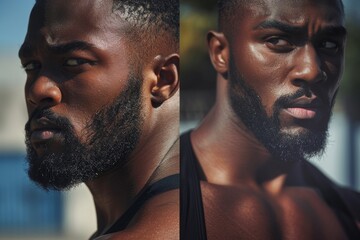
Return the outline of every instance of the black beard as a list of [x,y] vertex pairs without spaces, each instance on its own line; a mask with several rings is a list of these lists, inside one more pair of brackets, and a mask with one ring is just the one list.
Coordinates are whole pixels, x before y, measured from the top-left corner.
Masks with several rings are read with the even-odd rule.
[[261,99],[254,89],[249,86],[244,78],[238,73],[233,61],[230,61],[229,81],[230,81],[229,95],[231,107],[239,119],[267,149],[271,154],[282,161],[297,161],[312,157],[323,152],[325,146],[328,133],[328,125],[331,114],[331,108],[330,103],[326,102],[325,105],[330,106],[328,111],[323,118],[320,125],[314,126],[307,126],[307,131],[300,134],[294,134],[281,132],[279,115],[280,111],[293,100],[308,93],[309,89],[302,88],[293,94],[282,96],[275,101],[272,111],[272,116],[268,117],[265,108],[263,107]]
[[46,117],[60,128],[64,138],[64,151],[60,152],[46,152],[43,156],[39,157],[30,142],[30,119],[25,126],[26,134],[27,158],[29,164],[28,173],[29,177],[45,189],[66,190],[82,182],[86,182],[114,169],[123,167],[127,163],[129,154],[133,151],[139,139],[142,124],[141,109],[141,81],[134,77],[129,77],[128,85],[111,105],[101,110],[95,114],[91,122],[83,131],[87,140],[85,143],[81,143],[75,135],[72,124],[67,118],[56,115],[49,109],[41,110],[34,113],[31,117]]

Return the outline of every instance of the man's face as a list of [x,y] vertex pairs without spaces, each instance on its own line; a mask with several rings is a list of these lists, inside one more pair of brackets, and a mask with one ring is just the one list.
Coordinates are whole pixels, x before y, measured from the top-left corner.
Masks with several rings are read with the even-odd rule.
[[305,156],[309,156],[321,151],[325,144],[327,129],[335,96],[338,89],[343,66],[343,51],[345,39],[345,30],[343,26],[343,18],[338,1],[313,1],[307,0],[299,1],[291,0],[284,2],[264,0],[262,5],[249,5],[243,16],[237,19],[228,39],[231,53],[229,71],[230,84],[229,93],[232,108],[241,120],[268,149],[273,154],[282,159],[287,160],[301,159]]
[[90,180],[111,169],[122,165],[137,143],[140,133],[141,119],[141,79],[134,69],[129,69],[129,60],[124,38],[120,34],[121,22],[115,18],[111,17],[111,1],[106,1],[104,5],[96,1],[43,1],[34,7],[30,19],[28,31],[24,43],[19,52],[19,56],[27,74],[27,79],[25,87],[25,94],[29,117],[26,129],[30,177],[46,188],[52,188],[59,189],[68,188],[80,182]]

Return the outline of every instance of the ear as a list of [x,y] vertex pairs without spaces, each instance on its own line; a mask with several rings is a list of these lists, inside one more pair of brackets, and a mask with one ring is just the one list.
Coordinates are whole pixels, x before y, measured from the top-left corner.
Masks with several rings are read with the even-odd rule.
[[216,31],[211,31],[207,34],[208,50],[209,54],[212,64],[217,72],[222,75],[226,78],[226,75],[228,71],[229,55],[229,47],[228,42],[226,38],[223,33],[215,32]]
[[158,107],[165,101],[170,98],[176,93],[179,88],[179,55],[175,53],[165,57],[159,56],[155,57],[155,67],[154,71],[156,75],[156,79],[155,83],[151,88],[151,100],[154,107]]

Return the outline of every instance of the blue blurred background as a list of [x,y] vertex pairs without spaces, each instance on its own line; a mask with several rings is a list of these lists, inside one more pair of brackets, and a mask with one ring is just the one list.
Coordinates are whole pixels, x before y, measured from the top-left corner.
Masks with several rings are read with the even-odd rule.
[[0,239],[60,239],[87,239],[96,229],[96,217],[91,195],[84,184],[68,192],[61,193],[53,191],[46,192],[28,180],[26,170],[24,136],[24,125],[27,120],[27,116],[24,98],[23,89],[26,77],[17,56],[17,52],[23,41],[27,28],[28,17],[35,0],[16,0],[6,1],[0,0],[0,115]]
[[[87,189],[82,185],[72,191],[63,193],[43,191],[27,179],[26,171],[24,137],[24,127],[27,117],[23,93],[23,88],[25,81],[25,76],[17,56],[17,52],[25,36],[28,18],[34,0],[18,0],[6,1],[0,0],[0,138],[0,239],[87,239],[95,229],[95,215],[91,196]],[[311,160],[321,168],[338,183],[360,190],[360,180],[358,176],[360,170],[359,95],[359,87],[358,67],[360,55],[360,0],[346,0],[345,4],[347,15],[347,23],[349,30],[349,40],[343,86],[330,128],[330,135],[328,147],[324,155],[318,159]],[[205,39],[207,30],[215,28],[215,18],[213,7],[214,1],[190,1],[182,0],[181,5],[181,72],[182,81],[181,98],[181,131],[194,127],[210,107],[214,99],[214,92],[215,74],[210,65],[205,48],[206,44]],[[196,71],[191,66],[198,66]]]

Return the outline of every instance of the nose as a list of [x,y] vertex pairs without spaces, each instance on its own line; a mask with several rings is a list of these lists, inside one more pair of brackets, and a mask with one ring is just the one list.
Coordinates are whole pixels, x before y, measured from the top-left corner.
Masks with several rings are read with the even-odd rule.
[[298,54],[295,55],[293,68],[291,74],[291,79],[293,84],[297,86],[307,84],[313,84],[321,82],[326,81],[327,77],[326,72],[321,69],[322,67],[321,60],[316,50],[313,46],[309,44],[299,49]]
[[25,92],[26,100],[29,107],[48,108],[58,104],[61,102],[62,96],[61,91],[57,84],[48,77],[44,75],[40,75],[30,83],[26,83]]

